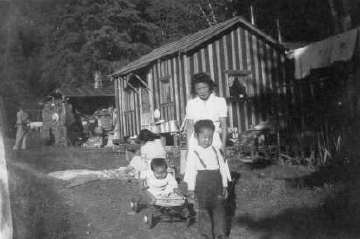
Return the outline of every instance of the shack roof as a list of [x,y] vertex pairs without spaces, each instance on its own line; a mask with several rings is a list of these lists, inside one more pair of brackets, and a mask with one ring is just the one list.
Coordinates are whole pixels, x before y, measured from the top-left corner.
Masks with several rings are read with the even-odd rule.
[[271,44],[278,47],[282,48],[280,44],[270,36],[266,34],[247,21],[241,17],[235,17],[228,20],[215,25],[197,32],[193,34],[182,37],[180,40],[166,44],[160,47],[155,49],[149,53],[123,67],[119,70],[113,73],[113,76],[124,75],[129,73],[132,71],[142,68],[146,66],[152,62],[163,57],[171,55],[177,53],[185,53],[198,47],[207,41],[215,37],[221,33],[225,31],[238,24],[251,31]]
[[60,92],[63,96],[68,97],[114,97],[115,95],[114,87],[112,86],[113,85],[99,88],[94,88],[93,86],[89,85],[82,85],[84,86],[76,87],[66,87],[59,89]]

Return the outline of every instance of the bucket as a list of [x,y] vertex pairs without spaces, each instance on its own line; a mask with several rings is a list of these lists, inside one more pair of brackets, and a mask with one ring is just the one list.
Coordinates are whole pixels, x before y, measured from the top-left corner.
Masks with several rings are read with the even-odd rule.
[[168,131],[168,124],[167,123],[169,122],[164,122],[160,124],[160,133],[167,133]]
[[161,131],[159,131],[159,126],[157,125],[151,125],[149,130],[156,134],[157,134]]
[[169,127],[169,131],[167,132],[174,133],[179,131],[178,124],[176,120],[170,120],[168,123]]

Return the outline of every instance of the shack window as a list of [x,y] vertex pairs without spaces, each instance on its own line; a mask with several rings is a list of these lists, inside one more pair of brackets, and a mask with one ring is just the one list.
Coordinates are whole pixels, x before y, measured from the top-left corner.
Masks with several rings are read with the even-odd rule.
[[149,97],[149,93],[148,89],[142,88],[141,89],[141,95],[142,111],[144,113],[149,113],[151,111]]
[[160,109],[162,117],[166,121],[175,119],[175,115],[173,95],[171,89],[171,76],[166,76],[161,78],[160,79],[160,83],[161,87],[160,92]]
[[240,77],[233,77],[233,79],[231,81],[231,85],[229,85],[229,98],[233,100],[237,100],[244,99],[247,97],[247,89],[244,83],[243,84],[239,78]]
[[247,82],[249,78],[249,74],[251,74],[247,71],[243,71],[230,70],[226,71],[227,77],[227,87],[226,96],[228,99],[236,101],[246,99],[250,92],[249,91]]

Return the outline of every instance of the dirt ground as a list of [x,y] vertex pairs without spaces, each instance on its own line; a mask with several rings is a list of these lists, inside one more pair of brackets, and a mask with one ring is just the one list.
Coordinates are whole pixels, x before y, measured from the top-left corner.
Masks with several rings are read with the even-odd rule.
[[[196,225],[187,228],[184,222],[168,223],[160,223],[150,230],[143,222],[141,212],[136,215],[128,215],[129,209],[128,200],[133,190],[129,182],[118,180],[105,180],[91,182],[68,189],[64,182],[49,178],[46,173],[68,169],[111,169],[126,165],[123,155],[108,150],[94,151],[86,151],[78,149],[58,149],[49,147],[16,152],[8,151],[8,164],[10,175],[11,200],[14,225],[14,239],[34,238],[39,239],[76,239],[85,238],[108,239],[112,238],[129,239],[171,239],[196,238]],[[358,211],[351,202],[352,197],[339,180],[331,181],[324,180],[317,184],[316,180],[308,180],[317,173],[305,168],[273,165],[259,168],[250,167],[232,159],[231,168],[237,178],[231,200],[228,204],[228,214],[231,225],[230,238],[268,239],[339,238],[360,238],[357,219]]]

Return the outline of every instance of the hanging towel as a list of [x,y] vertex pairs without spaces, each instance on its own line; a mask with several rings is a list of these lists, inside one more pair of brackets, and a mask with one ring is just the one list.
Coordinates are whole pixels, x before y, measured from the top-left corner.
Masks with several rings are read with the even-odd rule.
[[302,48],[296,49],[294,52],[295,66],[295,78],[298,79],[304,78],[310,74],[311,69],[321,68],[329,65],[331,60],[331,53],[332,43],[333,39],[327,39],[327,40],[316,42],[306,46]]
[[339,61],[346,61],[350,60],[353,56],[355,51],[356,43],[357,38],[359,30],[355,29],[350,31],[330,37],[324,40],[313,43],[301,48],[294,50],[293,55],[295,62],[295,78],[298,79],[304,78],[309,75],[311,70],[330,66],[333,63]]
[[348,31],[342,34],[341,34],[334,36],[334,42],[333,40],[334,45],[332,49],[331,59],[331,63],[333,63],[339,61],[346,61],[350,60],[353,56],[355,51],[356,42],[358,34],[359,29],[353,29],[355,30]]

